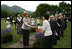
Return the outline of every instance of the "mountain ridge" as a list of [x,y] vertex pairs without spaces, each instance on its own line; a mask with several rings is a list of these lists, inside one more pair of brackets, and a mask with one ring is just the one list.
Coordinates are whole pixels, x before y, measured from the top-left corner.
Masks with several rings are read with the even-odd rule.
[[18,13],[16,12],[23,13],[24,11],[28,11],[30,15],[32,12],[33,14],[33,11],[29,11],[20,7],[16,5],[11,6],[11,7],[7,5],[3,4],[2,6],[1,4],[1,11],[2,9],[7,10],[11,12]]

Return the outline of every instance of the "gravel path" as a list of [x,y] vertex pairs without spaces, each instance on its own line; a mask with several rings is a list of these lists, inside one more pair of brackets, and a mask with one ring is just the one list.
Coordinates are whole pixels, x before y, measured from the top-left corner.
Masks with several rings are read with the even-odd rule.
[[[21,42],[17,42],[15,43],[14,43],[6,47],[7,48],[23,48],[23,43]],[[29,42],[29,48],[32,48],[33,44],[35,40],[34,35],[32,35],[31,37],[30,35]]]

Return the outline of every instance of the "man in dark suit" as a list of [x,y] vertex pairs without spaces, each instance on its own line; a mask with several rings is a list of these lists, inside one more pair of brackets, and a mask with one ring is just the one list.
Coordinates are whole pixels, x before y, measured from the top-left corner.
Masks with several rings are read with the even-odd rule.
[[64,37],[64,27],[65,27],[63,15],[61,13],[59,16],[61,21],[60,26],[60,36],[63,37]]
[[58,35],[57,39],[60,40],[60,27],[61,21],[58,14],[54,15],[56,16],[56,22],[58,26],[57,31]]
[[65,15],[64,16],[64,25],[65,23],[64,30],[65,30],[67,26],[67,19]]
[[62,24],[61,29],[61,36],[64,37],[64,26],[65,28],[64,19],[62,15],[61,17],[61,22],[62,20],[61,26]]
[[50,22],[49,20],[51,28],[53,35],[53,44],[56,45],[57,45],[57,35],[56,34],[59,27],[58,26],[56,22],[53,18],[53,16],[50,16]]

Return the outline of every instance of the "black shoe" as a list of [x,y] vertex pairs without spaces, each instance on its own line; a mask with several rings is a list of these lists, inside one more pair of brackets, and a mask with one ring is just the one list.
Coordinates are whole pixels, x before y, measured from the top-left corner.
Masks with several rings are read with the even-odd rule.
[[29,48],[29,46],[24,46],[24,48]]

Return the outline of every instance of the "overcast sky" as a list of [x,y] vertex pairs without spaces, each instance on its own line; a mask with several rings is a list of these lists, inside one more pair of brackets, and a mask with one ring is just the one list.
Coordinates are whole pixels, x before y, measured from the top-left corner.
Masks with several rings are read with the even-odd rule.
[[[63,1],[1,1],[1,5],[4,4],[10,6],[16,5],[20,7],[29,11],[35,11],[37,6],[42,3],[46,3],[52,5],[57,5],[61,2]],[[67,3],[71,4],[71,1],[64,1]]]

